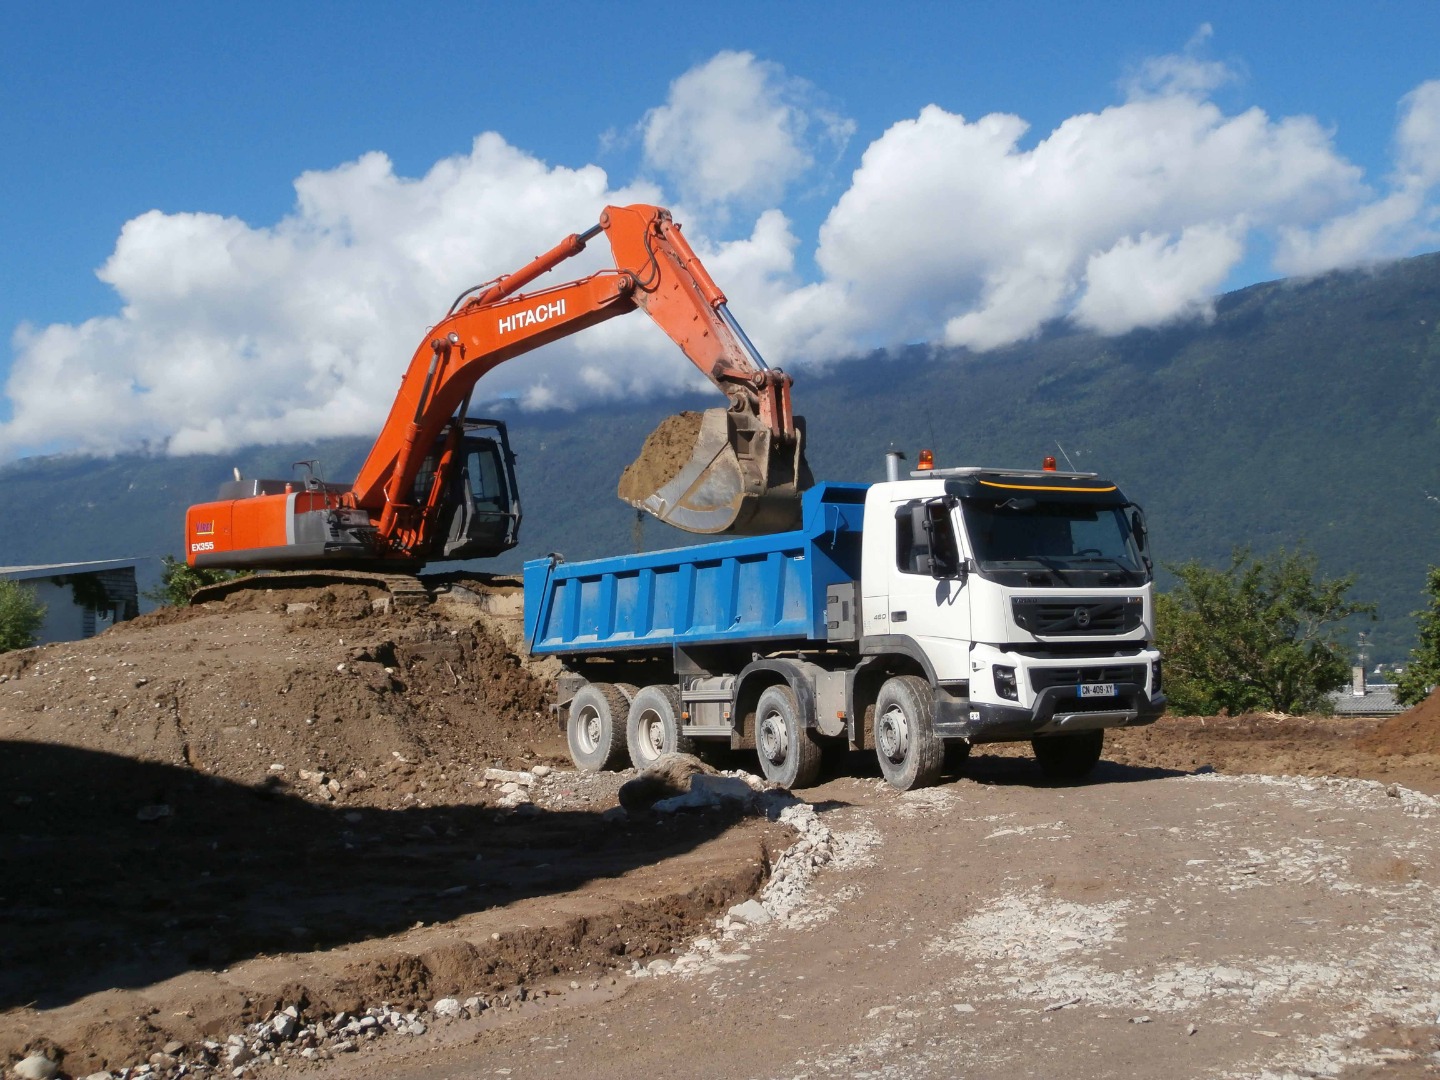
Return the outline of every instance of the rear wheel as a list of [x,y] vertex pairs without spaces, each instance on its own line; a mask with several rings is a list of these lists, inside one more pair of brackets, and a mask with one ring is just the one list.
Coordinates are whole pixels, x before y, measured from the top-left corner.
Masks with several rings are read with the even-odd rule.
[[1090,773],[1098,762],[1103,749],[1104,729],[1035,737],[1031,741],[1036,760],[1047,780],[1063,782],[1080,780]]
[[693,740],[682,734],[682,704],[678,687],[667,685],[652,685],[639,690],[633,697],[628,712],[626,728],[629,752],[632,763],[638,769],[645,769],[666,753],[693,753]]
[[573,761],[580,770],[590,772],[622,768],[626,762],[625,720],[628,710],[626,696],[614,685],[607,683],[587,683],[574,695],[567,718],[567,739]]
[[884,777],[891,786],[903,791],[932,785],[940,779],[945,757],[944,742],[933,733],[933,690],[925,679],[909,675],[892,677],[882,686],[875,703],[874,736],[877,757]]
[[766,778],[787,788],[809,786],[817,779],[821,764],[821,747],[805,720],[792,689],[787,685],[782,684],[770,687],[763,691],[757,703],[755,718],[755,742],[761,768]]

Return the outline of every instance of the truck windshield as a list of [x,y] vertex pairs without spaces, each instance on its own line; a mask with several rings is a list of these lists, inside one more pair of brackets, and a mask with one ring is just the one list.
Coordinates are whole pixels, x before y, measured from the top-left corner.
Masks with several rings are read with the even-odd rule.
[[962,504],[964,521],[980,573],[1018,571],[1032,580],[1034,570],[1049,575],[1095,575],[1095,583],[1129,584],[1148,575],[1135,544],[1124,507],[1021,498],[998,502],[965,499]]

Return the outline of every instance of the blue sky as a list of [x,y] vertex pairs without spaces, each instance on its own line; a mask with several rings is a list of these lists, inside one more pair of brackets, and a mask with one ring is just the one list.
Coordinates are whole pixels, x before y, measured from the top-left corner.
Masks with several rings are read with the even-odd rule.
[[[719,278],[760,345],[791,362],[911,339],[988,348],[1033,333],[1032,311],[1108,331],[1202,313],[1201,295],[1261,279],[1435,247],[1430,99],[1413,96],[1440,76],[1440,4],[744,3],[641,8],[591,4],[361,4],[7,5],[0,17],[0,258],[5,263],[0,318],[10,342],[0,361],[0,458],[74,448],[105,451],[146,442],[182,451],[300,435],[372,430],[412,346],[461,285],[497,274],[591,221],[584,192],[666,202],[733,277]],[[1057,196],[1048,226],[1031,225],[1000,189],[1044,173],[1037,200],[1110,182],[1083,162],[1184,130],[1197,182],[1125,217],[1095,193]],[[671,386],[689,379],[644,331],[621,330],[497,381],[495,391],[551,406],[635,392],[613,369],[613,355],[646,354]],[[271,323],[264,298],[293,297],[301,263],[308,283],[353,259],[326,292],[399,297],[353,346],[354,371],[308,336],[303,309]],[[451,220],[396,201],[430,196],[418,181],[448,159],[487,177],[492,218],[472,219],[442,196]],[[235,277],[209,288],[173,279],[206,253],[274,242],[275,229],[301,236],[243,265],[275,278],[257,292]],[[1244,180],[1257,196],[1225,191],[1225,146],[1249,138],[1235,165],[1287,160]],[[432,247],[361,250],[395,212],[395,237],[424,236]],[[885,195],[927,168],[955,190],[950,201],[933,184],[884,207]],[[1112,128],[1076,126],[1066,148],[1050,137],[1072,120],[1123,107]],[[486,131],[525,160],[517,172],[474,149]],[[288,389],[313,403],[295,410],[274,403],[286,367],[307,373]],[[747,114],[733,125],[716,120],[712,107],[734,91]],[[297,212],[297,177],[320,176],[310,212]],[[343,169],[376,151],[390,164],[357,180]],[[473,263],[435,239],[475,231]],[[1114,217],[1061,248],[1044,235]],[[1121,293],[1160,278],[1165,286],[1138,306]],[[976,123],[994,113],[1026,121],[995,132]],[[1397,125],[1409,117],[1409,143],[1397,152]],[[178,389],[155,385],[185,367]],[[337,336],[317,313],[315,337]],[[109,283],[95,275],[114,256]]]

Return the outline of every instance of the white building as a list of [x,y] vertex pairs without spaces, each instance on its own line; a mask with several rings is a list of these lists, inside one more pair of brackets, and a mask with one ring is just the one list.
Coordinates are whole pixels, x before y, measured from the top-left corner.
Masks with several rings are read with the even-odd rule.
[[119,622],[133,618],[138,614],[136,575],[137,559],[67,563],[33,566],[0,567],[0,576],[23,584],[34,592],[38,601],[45,606],[45,615],[36,639],[37,644],[88,638]]

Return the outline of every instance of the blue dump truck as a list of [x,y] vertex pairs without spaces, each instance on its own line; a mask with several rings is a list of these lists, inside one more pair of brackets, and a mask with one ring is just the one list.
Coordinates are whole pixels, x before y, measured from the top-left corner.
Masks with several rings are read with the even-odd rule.
[[789,788],[814,783],[826,750],[874,750],[887,782],[902,790],[930,785],[979,743],[1029,740],[1044,774],[1056,780],[1079,780],[1100,760],[1105,728],[1151,724],[1163,711],[1160,656],[1154,646],[1153,585],[1143,514],[1115,485],[1092,474],[979,468],[929,469],[902,478],[893,454],[883,483],[818,483],[805,493],[799,530],[583,562],[553,556],[524,564],[525,626],[530,652],[564,659],[557,696],[574,762],[584,770],[644,767],[667,751],[693,751],[703,739],[756,750],[764,776]]

